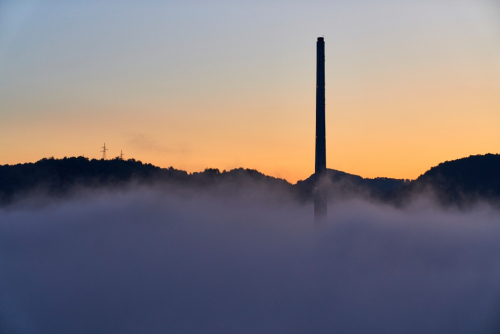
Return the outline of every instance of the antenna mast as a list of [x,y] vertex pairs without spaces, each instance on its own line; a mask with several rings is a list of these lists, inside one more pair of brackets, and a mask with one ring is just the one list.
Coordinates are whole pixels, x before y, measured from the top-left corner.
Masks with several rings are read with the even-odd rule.
[[120,160],[123,160],[123,156],[122,149],[120,155]]
[[101,151],[103,154],[102,160],[106,160],[106,151],[108,150],[105,145],[105,144],[104,142],[103,150]]

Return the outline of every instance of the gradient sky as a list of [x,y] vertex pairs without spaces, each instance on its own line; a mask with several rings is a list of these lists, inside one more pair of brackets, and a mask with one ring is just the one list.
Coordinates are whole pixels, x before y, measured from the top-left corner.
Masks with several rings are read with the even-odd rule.
[[84,156],[98,159],[103,142],[109,148],[108,157],[116,157],[122,149],[126,157],[194,172],[210,167],[224,169],[240,167],[250,168],[294,182],[307,177],[314,172],[315,98],[315,44],[318,36],[324,36],[326,44],[326,89],[327,167],[367,177],[415,178],[438,163],[475,154],[500,152],[500,0],[415,1],[403,0],[371,1],[143,1],[0,1],[0,164],[32,162],[45,157]]

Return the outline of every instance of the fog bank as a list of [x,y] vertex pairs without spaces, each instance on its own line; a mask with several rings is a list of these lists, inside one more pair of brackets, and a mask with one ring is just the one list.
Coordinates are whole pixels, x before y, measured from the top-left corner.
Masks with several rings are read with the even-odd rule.
[[210,192],[186,193],[143,187],[120,192],[97,192],[49,204],[20,206],[0,209],[0,333],[340,333],[495,333],[499,331],[500,291],[500,237],[499,212],[485,205],[466,211],[442,210],[423,200],[403,210],[358,200],[338,201],[330,205],[328,222],[322,226],[314,226],[312,206],[298,204],[264,190],[254,189],[248,192],[235,192],[230,195]]

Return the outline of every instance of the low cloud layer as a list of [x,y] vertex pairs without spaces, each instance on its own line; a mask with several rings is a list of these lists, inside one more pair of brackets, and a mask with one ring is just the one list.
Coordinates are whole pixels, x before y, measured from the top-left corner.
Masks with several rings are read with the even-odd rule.
[[484,205],[467,211],[439,210],[423,200],[404,210],[355,200],[330,205],[328,222],[321,226],[314,226],[312,206],[300,204],[258,189],[215,195],[209,191],[195,194],[162,189],[139,188],[118,192],[93,192],[79,198],[37,206],[32,203],[0,210],[0,333],[348,333],[495,333],[499,331],[500,293],[500,213]]

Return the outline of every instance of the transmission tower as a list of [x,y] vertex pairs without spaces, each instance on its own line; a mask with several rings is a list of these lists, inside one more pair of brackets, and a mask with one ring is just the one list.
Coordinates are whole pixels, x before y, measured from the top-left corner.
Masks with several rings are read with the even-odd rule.
[[105,142],[103,148],[102,146],[103,150],[101,151],[103,154],[103,155],[102,159],[105,160],[106,160],[106,151],[108,150],[105,145]]
[[123,160],[123,156],[122,149],[120,155],[120,160]]

